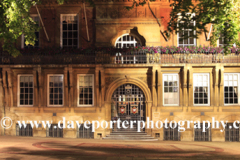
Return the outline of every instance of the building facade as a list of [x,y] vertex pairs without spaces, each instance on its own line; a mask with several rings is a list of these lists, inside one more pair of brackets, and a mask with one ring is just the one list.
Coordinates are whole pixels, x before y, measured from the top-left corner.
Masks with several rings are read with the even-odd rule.
[[[0,91],[1,117],[10,117],[13,121],[12,127],[8,129],[1,128],[2,135],[48,137],[83,138],[97,138],[104,137],[113,131],[108,128],[104,129],[100,127],[93,133],[82,128],[54,129],[54,125],[47,129],[42,125],[37,128],[28,127],[24,129],[19,128],[16,121],[51,121],[55,125],[65,117],[67,121],[77,121],[82,122],[87,121],[109,121],[118,116],[122,120],[141,120],[146,121],[147,117],[154,122],[168,120],[178,121],[182,120],[203,121],[212,121],[212,117],[219,121],[223,120],[232,123],[240,118],[240,98],[239,94],[240,76],[240,58],[237,53],[226,56],[214,54],[168,54],[164,55],[160,54],[152,55],[141,53],[130,54],[118,53],[112,55],[101,51],[95,54],[76,55],[50,56],[46,55],[42,56],[22,56],[14,58],[2,54]],[[128,12],[124,7],[132,2],[120,1],[97,1],[95,8],[87,6],[85,10],[82,3],[72,1],[63,5],[48,2],[38,6],[39,14],[34,6],[30,12],[33,18],[42,28],[36,33],[38,40],[35,46],[25,46],[24,41],[24,35],[18,40],[17,47],[27,50],[27,48],[44,49],[52,47],[48,50],[59,47],[66,48],[71,47],[75,48],[96,46],[101,47],[134,47],[139,45],[146,46],[189,46],[210,45],[203,34],[197,39],[190,38],[184,41],[180,39],[182,34],[173,35],[168,41],[161,33],[166,27],[171,9],[167,0],[158,1],[151,3],[151,9],[147,6],[134,8]],[[184,132],[176,132],[176,130],[167,130],[163,128],[145,129],[146,133],[161,140],[206,141],[239,141],[239,129],[231,130],[227,129],[222,132],[218,129],[210,129],[203,133],[196,129],[192,126]],[[186,30],[183,34],[191,34],[192,30]],[[161,20],[159,26],[154,15]],[[40,15],[43,22],[40,24]],[[42,29],[46,27],[46,33]]]

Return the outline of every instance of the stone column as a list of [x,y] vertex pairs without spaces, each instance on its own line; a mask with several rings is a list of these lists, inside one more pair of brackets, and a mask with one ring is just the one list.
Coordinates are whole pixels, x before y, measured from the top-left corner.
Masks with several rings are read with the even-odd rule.
[[7,70],[3,69],[2,74],[3,85],[4,93],[4,98],[5,96],[4,101],[5,104],[4,105],[6,108],[6,110],[9,106],[8,100],[8,96],[9,98],[7,85],[6,76],[6,71]]
[[95,71],[95,77],[94,75],[95,81],[95,91],[94,102],[94,106],[97,107],[101,107],[101,100],[100,96],[101,96],[99,92],[99,66],[96,66]]
[[188,83],[187,85],[188,77],[188,68],[186,65],[183,69],[183,75],[182,73],[183,77],[183,93],[182,91],[183,95],[183,99],[182,102],[183,106],[187,107],[188,105],[188,96],[189,98],[188,91]]
[[64,70],[64,85],[63,83],[64,87],[64,92],[63,90],[64,96],[64,106],[66,107],[70,107],[69,105],[69,101],[68,97],[69,99],[68,88],[68,67],[65,67]]
[[163,105],[162,102],[163,101],[162,98],[163,93],[162,86],[162,77],[161,68],[158,68],[157,72],[158,74],[156,75],[158,75],[157,90],[157,106],[160,107]]
[[220,79],[219,82],[219,91],[220,89],[219,98],[219,106],[222,106],[220,107],[224,106],[224,68],[222,65],[219,70],[220,73],[219,78]]
[[153,100],[152,105],[153,107],[157,107],[157,99],[156,84],[156,72],[158,68],[157,66],[153,66],[152,71],[152,102]]
[[[73,107],[74,106],[74,102],[73,104],[74,101],[73,96],[74,93],[73,88],[73,71],[72,67],[70,67],[68,68],[69,74],[69,107]],[[79,87],[78,85],[77,87]],[[79,96],[78,94],[77,96]],[[77,103],[79,103],[78,101]],[[78,78],[77,79],[78,81]]]
[[11,69],[8,69],[7,71],[8,77],[8,81],[9,95],[9,103],[10,105],[8,106],[13,107],[13,90],[12,77],[12,73]]
[[193,88],[194,90],[193,85],[193,75],[192,68],[189,68],[189,74],[188,78],[189,86],[189,90],[188,103],[189,101],[188,106],[192,107],[193,105]]
[[38,84],[37,76],[37,72],[38,68],[34,68],[33,71],[33,76],[34,90],[34,98],[33,96],[34,99],[33,104],[34,102],[34,107],[37,107],[38,105],[39,100],[38,97],[39,97],[38,92],[38,88],[37,84]]
[[218,99],[219,93],[219,88],[218,90],[219,80],[219,68],[217,65],[214,70],[213,79],[213,83],[214,81],[213,85],[214,89],[213,87],[214,91],[214,104],[212,106],[216,107],[219,106],[219,99],[218,101],[219,97]]
[[104,68],[101,68],[101,107],[104,107],[105,95],[105,73]]
[[[4,103],[4,95],[3,91],[2,78],[0,78],[0,121],[4,116],[4,106],[5,108]],[[3,137],[4,133],[4,128],[2,127],[0,127],[0,135],[2,135]]]
[[[111,101],[105,101],[105,120],[109,122],[111,121]],[[112,129],[110,129],[110,127],[106,129],[105,130],[105,134],[110,134],[110,133]]]
[[[149,117],[150,122],[152,119],[152,103],[154,102],[148,101],[145,102],[146,106],[146,118]],[[150,129],[147,129],[145,128],[146,133],[150,135],[151,135],[152,131],[151,127]]]
[[39,84],[38,82],[39,86],[39,99],[38,97],[39,100],[38,107],[42,107],[43,103],[43,84],[42,71],[41,67],[38,67],[38,76]]

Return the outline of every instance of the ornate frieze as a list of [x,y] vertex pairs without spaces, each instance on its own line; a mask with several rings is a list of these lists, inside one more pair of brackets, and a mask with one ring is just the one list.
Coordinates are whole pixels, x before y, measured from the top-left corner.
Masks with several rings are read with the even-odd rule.
[[101,5],[96,7],[96,13],[97,19],[112,19],[129,18],[154,18],[154,17],[152,13],[153,11],[154,15],[159,17],[157,14],[157,8],[155,7],[151,7],[152,11],[151,13],[151,11],[148,7],[144,8],[142,7],[136,8],[130,9],[132,10],[127,10],[124,5],[116,6],[106,6],[106,7]]
[[107,77],[106,76],[105,81],[106,86],[108,86],[114,81],[120,77]]

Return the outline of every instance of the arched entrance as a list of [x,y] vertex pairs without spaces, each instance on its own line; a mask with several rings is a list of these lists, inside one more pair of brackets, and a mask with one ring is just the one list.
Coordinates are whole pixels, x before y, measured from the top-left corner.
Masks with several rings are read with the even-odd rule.
[[[120,86],[113,92],[111,100],[111,119],[114,120],[119,119],[123,122],[124,121],[128,121],[130,125],[130,121],[145,121],[146,110],[145,103],[145,96],[143,91],[137,86],[133,84],[127,83]],[[133,128],[128,127],[128,129],[116,129],[115,127],[115,130],[120,130],[137,131],[137,123],[133,123]]]

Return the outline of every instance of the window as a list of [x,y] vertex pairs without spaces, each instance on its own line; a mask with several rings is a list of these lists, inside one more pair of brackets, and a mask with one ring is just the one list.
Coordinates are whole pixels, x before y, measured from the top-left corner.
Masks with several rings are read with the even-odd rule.
[[63,75],[61,74],[57,75],[48,75],[48,105],[51,106],[63,106]]
[[[26,48],[24,49],[29,48],[39,48],[39,30],[35,31],[36,38],[35,45],[34,46],[30,45],[26,45],[25,42],[25,38],[23,34],[22,36],[22,41],[21,48]],[[39,26],[39,19],[38,15],[31,15],[31,17],[33,20],[34,21],[35,21],[37,26]]]
[[115,44],[116,48],[124,48],[135,47],[141,45],[140,42],[140,40],[136,37],[132,35],[126,34],[124,34],[117,39]]
[[209,74],[207,73],[195,73],[197,74],[193,74],[193,79],[194,91],[193,95],[194,93],[194,105],[210,105],[210,90],[209,86],[210,88],[209,81]]
[[[191,37],[194,35],[195,35],[195,31],[192,29],[195,25],[195,21],[193,21],[189,24],[189,28],[185,28],[179,31],[178,36],[178,45],[179,47],[183,46],[181,47],[188,46],[195,46],[196,44],[196,38]],[[192,17],[196,14],[192,14],[192,16],[190,17]],[[183,38],[185,37],[190,37],[188,38]],[[182,16],[180,15],[179,15],[180,17]],[[181,23],[183,22],[178,22]]]
[[218,40],[219,46],[220,48],[220,46],[224,47],[224,39],[225,39],[223,34],[220,34],[219,41]]
[[33,106],[33,75],[18,75],[18,106]]
[[[146,55],[141,55],[139,52],[137,58],[135,54],[127,55],[129,54],[117,53],[116,54],[115,63],[130,64],[141,63],[146,62]],[[115,43],[115,47],[118,48],[124,48],[135,47],[141,45],[140,40],[136,37],[132,35],[126,34],[124,34],[118,38]]]
[[68,48],[77,48],[78,46],[78,15],[74,14],[76,15],[69,14],[71,15],[61,15],[61,43],[60,41],[61,47]]
[[[165,128],[165,123],[164,126],[164,140],[167,140],[180,141],[180,132],[178,132],[178,126],[175,127],[176,128],[172,128],[169,126],[169,122],[167,125],[168,128]],[[173,122],[172,127],[174,127],[174,124]]]
[[60,124],[61,128],[58,127],[58,124],[51,124],[50,128],[48,128],[48,125],[46,131],[47,137],[61,137],[62,139],[63,135],[63,128],[62,130],[63,124]]
[[211,141],[211,127],[207,128],[206,126],[205,130],[207,131],[203,132],[202,129],[203,131],[203,123],[200,123],[200,128],[195,128],[194,131],[194,141]]
[[22,123],[21,129],[19,125],[20,124],[16,124],[16,136],[33,136],[33,132],[32,128],[30,124],[26,124],[26,125],[25,127]]
[[178,74],[163,74],[163,82],[164,86],[163,91],[164,89],[163,100],[163,104],[166,105],[179,105],[179,81]]
[[85,128],[84,125],[85,124],[81,124],[80,128],[77,130],[77,137],[80,138],[93,139],[94,137],[94,132],[92,132],[92,124],[87,125],[89,126],[89,128]]
[[79,74],[78,77],[78,105],[81,106],[92,106],[94,105],[93,101],[94,103],[94,75],[90,74],[82,75],[84,74]]
[[239,76],[240,74],[238,73],[225,73],[224,76],[224,104],[227,105],[238,105],[239,103],[239,99],[238,95],[239,89],[238,84],[239,86]]
[[[239,132],[239,128],[237,129],[233,127],[233,123],[228,123],[225,129],[225,141],[227,141],[234,142],[239,141],[239,135],[240,137]],[[239,124],[236,123],[236,126],[239,127]]]
[[[219,47],[224,47],[226,45],[225,41],[229,41],[229,38],[225,38],[224,35],[224,33],[220,33],[220,36],[218,42]],[[228,23],[224,23],[225,29],[224,27],[224,32],[228,32],[227,31],[229,28],[230,30],[229,25]]]

